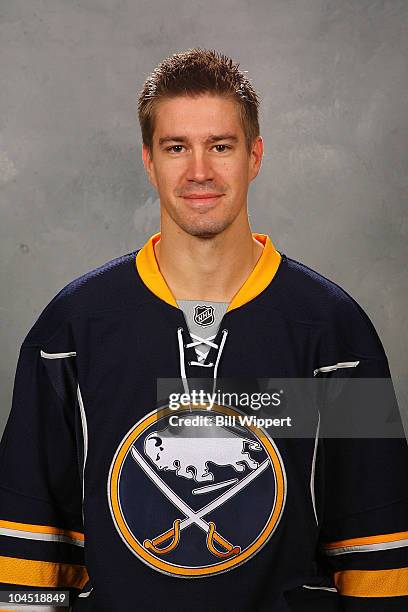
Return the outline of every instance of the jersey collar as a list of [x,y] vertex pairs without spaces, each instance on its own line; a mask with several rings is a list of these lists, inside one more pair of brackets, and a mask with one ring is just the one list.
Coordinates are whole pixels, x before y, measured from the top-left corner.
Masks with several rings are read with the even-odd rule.
[[[261,293],[271,282],[277,271],[282,258],[280,253],[276,250],[268,235],[263,234],[253,233],[253,237],[263,245],[263,251],[256,265],[247,279],[232,299],[226,312],[228,312],[245,304],[253,299]],[[151,236],[136,256],[136,267],[141,279],[148,289],[158,297],[174,307],[178,308],[178,304],[160,271],[154,251],[154,245],[160,240],[160,232]]]

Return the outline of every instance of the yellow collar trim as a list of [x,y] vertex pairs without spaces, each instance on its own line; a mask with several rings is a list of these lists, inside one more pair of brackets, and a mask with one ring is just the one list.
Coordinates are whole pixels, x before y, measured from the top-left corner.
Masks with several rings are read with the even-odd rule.
[[[253,237],[263,245],[263,251],[256,265],[247,279],[232,299],[226,312],[228,312],[245,304],[253,299],[263,291],[270,284],[276,273],[282,259],[280,254],[275,248],[268,235],[263,234],[253,233]],[[160,232],[153,235],[136,255],[136,267],[140,277],[143,282],[147,287],[151,291],[158,297],[174,307],[178,308],[178,304],[160,271],[154,250],[154,245],[160,240]]]

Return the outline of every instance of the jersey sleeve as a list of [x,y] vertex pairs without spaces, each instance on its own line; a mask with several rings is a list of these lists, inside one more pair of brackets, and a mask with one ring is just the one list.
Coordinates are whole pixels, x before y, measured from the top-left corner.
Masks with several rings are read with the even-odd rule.
[[[19,354],[14,384],[12,406],[0,445],[0,588],[10,590],[68,590],[74,598],[88,580],[84,559],[84,534],[82,510],[82,476],[84,449],[84,439],[81,418],[81,398],[77,378],[76,356],[69,334],[64,327],[46,343],[24,341]],[[52,604],[40,610],[53,610]]]
[[[341,416],[343,411],[348,419],[360,410],[365,416],[372,411],[384,409],[384,424],[391,420],[394,425],[394,436],[356,437],[352,435],[337,437],[325,435],[323,414],[321,438],[319,442],[319,459],[324,475],[320,483],[320,556],[342,598],[342,609],[346,612],[401,612],[408,609],[408,446],[406,441],[386,355],[377,334],[367,316],[359,310],[359,322],[350,324],[354,329],[352,337],[356,345],[360,339],[359,349],[351,348],[350,329],[344,331],[340,342],[332,339],[330,350],[332,357],[337,356],[337,360],[318,370],[317,375],[327,377],[328,387],[336,390],[332,404]],[[367,395],[361,393],[353,398],[356,389],[366,389]],[[357,378],[365,384],[355,387],[351,382]],[[370,387],[370,382],[374,379],[378,387]],[[374,389],[382,389],[380,394]],[[331,400],[328,393],[327,404]]]

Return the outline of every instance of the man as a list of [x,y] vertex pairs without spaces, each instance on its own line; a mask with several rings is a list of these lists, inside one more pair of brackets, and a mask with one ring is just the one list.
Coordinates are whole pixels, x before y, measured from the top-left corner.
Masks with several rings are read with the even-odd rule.
[[[146,81],[138,99],[143,142],[142,155],[148,176],[161,198],[161,232],[151,237],[141,249],[117,259],[70,283],[49,303],[23,342],[17,369],[12,408],[1,445],[1,542],[0,577],[3,588],[22,591],[70,590],[75,611],[231,611],[306,612],[407,610],[408,603],[408,456],[406,440],[319,438],[320,413],[303,409],[313,426],[313,435],[300,439],[274,436],[256,425],[235,424],[245,411],[238,405],[208,404],[190,400],[198,381],[209,379],[213,392],[221,380],[288,378],[340,380],[342,376],[390,379],[386,355],[370,320],[352,298],[335,284],[276,250],[268,235],[251,233],[247,211],[247,188],[259,172],[263,151],[258,122],[258,100],[252,85],[232,60],[213,51],[194,49],[166,58]],[[174,411],[157,388],[164,379],[180,380],[188,401]],[[201,417],[191,429],[184,417]]]

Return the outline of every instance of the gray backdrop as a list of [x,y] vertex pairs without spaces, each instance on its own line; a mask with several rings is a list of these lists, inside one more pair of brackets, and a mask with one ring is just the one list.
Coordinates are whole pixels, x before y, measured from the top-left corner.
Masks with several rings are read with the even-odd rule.
[[164,56],[195,46],[215,48],[236,58],[252,79],[262,98],[261,128],[267,148],[262,171],[249,192],[252,230],[269,233],[277,248],[342,285],[368,312],[385,346],[403,412],[407,403],[407,217],[405,213],[407,190],[407,51],[408,2],[395,0],[193,0],[0,0],[0,51],[1,73],[0,105],[1,309],[1,430],[9,411],[19,345],[43,307],[69,281],[115,257],[139,247],[158,229],[159,211],[156,195],[145,177],[140,156],[140,138],[136,112],[137,93],[147,75]]

